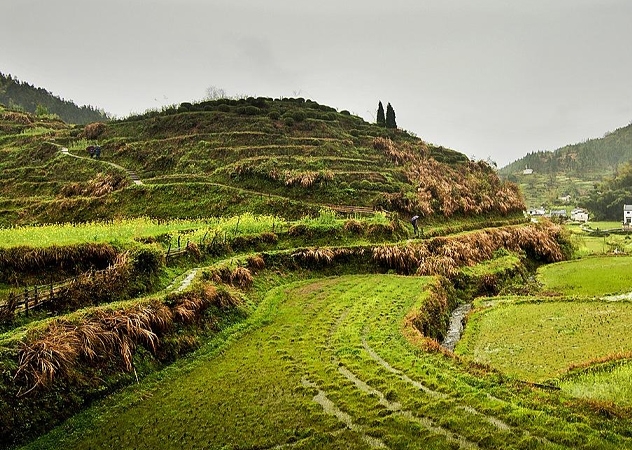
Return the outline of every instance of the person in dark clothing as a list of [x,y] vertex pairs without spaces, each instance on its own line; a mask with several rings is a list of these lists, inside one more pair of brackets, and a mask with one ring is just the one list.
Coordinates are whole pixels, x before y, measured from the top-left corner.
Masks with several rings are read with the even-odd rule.
[[100,146],[96,146],[95,149],[95,156],[96,158],[100,158],[101,152],[101,148]]
[[419,231],[417,223],[419,217],[420,216],[416,215],[411,218],[411,224],[412,224],[415,236],[417,236],[419,235]]
[[87,150],[91,158],[93,158],[95,153],[95,147],[91,145],[87,147]]

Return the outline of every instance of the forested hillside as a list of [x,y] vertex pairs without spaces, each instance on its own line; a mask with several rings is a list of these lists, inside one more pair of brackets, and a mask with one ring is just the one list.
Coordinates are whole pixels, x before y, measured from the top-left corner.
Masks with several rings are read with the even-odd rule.
[[3,104],[13,109],[20,109],[26,112],[39,115],[50,114],[56,115],[64,121],[68,123],[81,124],[86,124],[91,122],[107,120],[106,113],[91,106],[77,106],[74,102],[62,99],[43,88],[36,87],[26,82],[17,79],[10,75],[5,75],[0,72],[0,104]]
[[500,174],[505,175],[520,173],[526,168],[530,168],[536,173],[544,174],[559,173],[563,172],[569,175],[575,175],[581,178],[588,176],[600,176],[613,173],[618,165],[632,159],[632,124],[605,134],[604,138],[591,139],[584,142],[565,146],[553,151],[546,151],[532,152],[501,169]]
[[629,162],[619,167],[616,174],[612,177],[606,177],[589,196],[582,201],[582,205],[590,209],[596,219],[617,221],[621,221],[623,214],[623,206],[626,204],[632,204],[632,162]]

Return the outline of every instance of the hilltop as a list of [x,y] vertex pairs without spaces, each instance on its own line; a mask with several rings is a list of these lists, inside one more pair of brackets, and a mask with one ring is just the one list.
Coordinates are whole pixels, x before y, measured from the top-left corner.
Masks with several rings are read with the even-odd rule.
[[[427,217],[469,216],[482,214],[505,215],[522,211],[524,206],[515,185],[501,181],[487,163],[471,161],[459,152],[429,144],[404,131],[383,128],[352,115],[305,99],[250,98],[237,100],[224,99],[192,103],[109,122],[92,123],[85,126],[70,126],[59,121],[6,110],[0,110],[0,124],[9,134],[0,140],[1,164],[4,176],[1,186],[1,224],[83,221],[121,217],[149,216],[162,219],[218,216],[249,212],[296,218],[327,207],[346,212],[380,209]],[[101,146],[101,159],[91,159],[85,149],[90,145]]]
[[45,115],[56,115],[67,123],[86,124],[91,122],[107,120],[107,115],[103,112],[91,106],[78,106],[73,101],[65,100],[41,87],[37,87],[27,82],[19,80],[11,75],[6,75],[0,72],[0,103],[32,114]]

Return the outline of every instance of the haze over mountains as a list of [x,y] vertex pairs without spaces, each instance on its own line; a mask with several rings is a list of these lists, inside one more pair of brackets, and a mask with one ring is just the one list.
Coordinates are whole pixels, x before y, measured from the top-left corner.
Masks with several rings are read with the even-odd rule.
[[560,172],[571,173],[580,176],[599,176],[616,171],[617,166],[632,159],[632,124],[628,125],[606,133],[602,138],[590,139],[580,143],[568,145],[552,151],[544,151],[532,152],[500,169],[500,174],[507,175],[522,171],[526,168],[533,169],[534,172],[547,174]]

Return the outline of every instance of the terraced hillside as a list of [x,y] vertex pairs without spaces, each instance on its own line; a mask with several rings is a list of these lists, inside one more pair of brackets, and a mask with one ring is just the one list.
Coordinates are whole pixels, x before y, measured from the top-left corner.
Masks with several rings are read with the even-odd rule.
[[[583,314],[602,313],[603,302],[540,301],[559,285],[534,278],[535,269],[573,257],[573,243],[563,229],[550,223],[526,224],[516,186],[502,182],[488,166],[400,131],[380,128],[351,115],[302,99],[250,99],[187,104],[118,121],[73,127],[1,109],[5,134],[0,140],[2,224],[37,224],[0,229],[0,448],[211,448],[236,449],[389,448],[632,449],[631,408],[609,395],[585,395],[592,380],[615,380],[625,379],[630,351],[623,327],[591,320],[590,336],[574,333]],[[566,365],[564,354],[547,346],[518,358],[512,346],[499,361],[480,359],[475,348],[506,350],[501,344],[515,342],[514,330],[537,335],[533,320],[498,319],[500,310],[528,318],[534,303],[545,319],[568,313],[569,330],[553,328],[542,334],[552,342],[558,330],[570,346],[581,348]],[[471,305],[475,307],[458,357],[447,343],[461,319],[452,312]],[[608,345],[595,346],[603,330],[621,342],[614,355]],[[585,367],[578,377],[550,378],[552,372]],[[541,371],[536,355],[556,356],[549,371]],[[422,216],[418,235],[406,219],[415,214]],[[85,148],[100,145],[100,158],[91,158]],[[624,274],[628,267],[622,259],[616,269]],[[569,278],[552,270],[552,280]]]
[[[62,222],[70,219],[82,221],[115,217],[150,216],[160,218],[217,216],[245,212],[268,213],[297,218],[326,206],[345,212],[362,212],[382,209],[427,217],[447,217],[480,214],[514,214],[524,209],[516,186],[500,181],[492,169],[483,163],[472,162],[459,152],[430,145],[402,131],[384,129],[351,115],[307,100],[251,98],[240,100],[222,100],[192,104],[112,122],[90,124],[84,127],[69,127],[62,124],[16,125],[16,114],[8,111],[0,112],[0,117],[10,134],[4,137],[0,148],[3,174],[0,224]],[[90,159],[85,148],[96,144],[103,150],[99,159]],[[31,120],[29,116],[21,115],[23,122]]]
[[[523,284],[528,264],[558,261],[568,255],[560,228],[548,225],[508,225],[456,234],[457,228],[428,229],[439,237],[401,242],[395,223],[338,219],[334,222],[281,224],[280,233],[230,234],[228,241],[203,240],[167,266],[150,264],[149,250],[168,249],[168,243],[143,232],[146,249],[128,253],[129,276],[124,270],[117,285],[108,280],[83,286],[94,295],[100,282],[112,287],[139,286],[139,277],[154,269],[167,275],[151,295],[128,293],[125,302],[67,293],[76,303],[64,302],[62,295],[47,306],[56,318],[33,309],[28,317],[20,313],[0,336],[0,355],[4,376],[0,391],[3,443],[28,441],[75,411],[80,413],[25,448],[396,448],[552,448],[632,448],[629,432],[630,411],[614,404],[586,402],[564,391],[529,383],[486,366],[460,359],[438,345],[446,331],[448,314],[458,303],[484,293],[491,295],[513,281]],[[317,244],[333,234],[349,240],[344,246],[295,246],[298,231],[303,244]],[[242,218],[244,228],[255,227],[257,220]],[[197,348],[187,359],[180,356]],[[262,218],[263,228],[273,225]],[[86,408],[96,398],[103,399]]]

